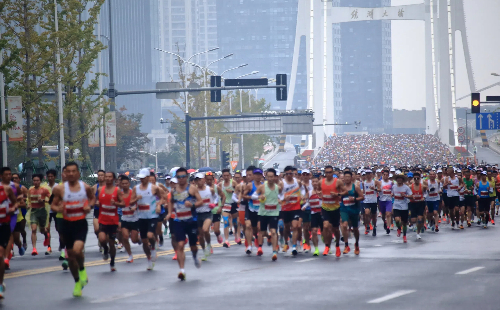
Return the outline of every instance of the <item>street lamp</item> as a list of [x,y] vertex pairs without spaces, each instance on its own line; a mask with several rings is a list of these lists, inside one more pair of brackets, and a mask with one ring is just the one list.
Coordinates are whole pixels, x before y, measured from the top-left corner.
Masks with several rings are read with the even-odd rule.
[[248,73],[240,76],[235,79],[237,79],[247,76],[257,74],[260,72],[258,71],[253,71],[250,73]]
[[221,73],[221,76],[225,75],[223,74],[229,71],[244,67],[248,65],[249,64],[243,64],[241,65],[240,65],[236,67],[231,68],[226,70]]
[[496,73],[491,73],[492,76],[500,77],[500,74]]

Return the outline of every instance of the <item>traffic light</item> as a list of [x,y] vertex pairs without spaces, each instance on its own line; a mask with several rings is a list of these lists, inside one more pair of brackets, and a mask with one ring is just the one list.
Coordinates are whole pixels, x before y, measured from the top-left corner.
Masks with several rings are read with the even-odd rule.
[[[221,102],[221,90],[212,90],[211,93],[211,102]],[[221,76],[211,76],[211,87],[221,87]]]
[[480,113],[480,93],[472,93],[471,96],[471,113]]
[[277,74],[276,77],[276,85],[281,87],[276,88],[276,100],[279,101],[286,101],[287,99],[287,74]]
[[222,154],[222,168],[225,168],[229,166],[229,152],[223,151]]

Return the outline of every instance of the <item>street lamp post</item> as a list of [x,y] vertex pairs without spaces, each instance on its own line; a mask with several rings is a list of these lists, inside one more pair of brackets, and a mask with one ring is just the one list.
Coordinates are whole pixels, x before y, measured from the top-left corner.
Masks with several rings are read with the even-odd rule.
[[[108,0],[109,9],[109,37],[108,41],[109,41],[108,45],[109,57],[109,83],[108,92],[110,100],[111,100],[110,109],[111,112],[115,112],[115,100],[114,77],[113,57],[112,30],[112,11],[111,0]],[[115,172],[117,171],[116,152],[116,146],[108,146],[109,152],[110,150],[110,155],[109,170]]]
[[[190,119],[188,107],[187,96],[186,92],[184,92],[186,110],[185,113],[186,138],[186,168],[190,169],[190,152],[189,131],[189,123]],[[194,57],[198,55],[206,53],[220,49],[218,48],[220,47],[216,47],[205,51],[197,53],[189,57],[187,61],[179,55],[175,53],[156,48],[155,49],[168,54],[176,56],[180,60],[181,60],[183,65],[185,63],[192,64],[194,64],[189,61]],[[186,81],[184,81],[184,84],[186,84]],[[208,157],[207,155],[207,160],[209,160]],[[201,68],[201,67],[197,65],[197,66]]]
[[[60,69],[60,60],[59,39],[57,35],[56,40],[56,60],[57,74],[58,78],[57,78],[58,108],[59,123],[60,128],[59,139],[59,146],[61,169],[61,173],[65,163],[65,156],[64,133],[64,117],[63,110],[62,93]],[[57,2],[58,1],[54,0],[55,24],[55,30],[58,34],[58,7]]]

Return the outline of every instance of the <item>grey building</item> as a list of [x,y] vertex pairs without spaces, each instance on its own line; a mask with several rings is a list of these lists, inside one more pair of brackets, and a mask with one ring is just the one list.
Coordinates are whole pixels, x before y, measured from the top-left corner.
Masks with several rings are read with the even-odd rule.
[[393,110],[393,129],[392,133],[397,134],[426,134],[426,108],[422,108],[421,110]]
[[[361,121],[361,126],[356,130],[371,133],[392,133],[393,124],[392,107],[392,68],[391,45],[391,21],[360,21],[337,24],[333,25],[334,45],[334,84],[335,94],[334,103],[336,108],[335,121],[339,123]],[[334,0],[333,6],[352,7],[382,7],[391,5],[391,0]],[[352,128],[336,128],[336,132],[341,133],[345,130],[352,132]]]
[[[152,37],[151,29],[155,27],[156,15],[154,8],[156,0],[112,0],[112,35],[115,88],[122,91],[153,89],[156,84],[153,80]],[[116,97],[116,108],[126,107],[125,113],[143,113],[143,117],[141,130],[147,132],[160,127],[158,116],[160,112],[160,104],[154,95],[127,95]],[[107,46],[109,35],[109,0],[103,4],[101,12],[101,28],[102,42]],[[103,70],[108,76],[103,78],[103,87],[107,89],[109,82],[109,63],[108,50],[104,50],[102,54],[102,62]]]
[[[217,32],[220,58],[230,53],[234,53],[234,57],[219,62],[219,72],[247,63],[249,65],[241,69],[230,71],[224,74],[224,78],[234,78],[253,71],[258,71],[260,73],[246,78],[258,78],[262,77],[275,78],[276,73],[286,73],[290,79],[295,34],[297,18],[298,0],[217,0]],[[301,44],[301,50],[299,58],[297,89],[292,107],[302,109],[307,108],[306,65],[305,39]],[[264,98],[271,103],[273,109],[286,109],[286,101],[276,102],[275,90],[258,90],[258,98]]]

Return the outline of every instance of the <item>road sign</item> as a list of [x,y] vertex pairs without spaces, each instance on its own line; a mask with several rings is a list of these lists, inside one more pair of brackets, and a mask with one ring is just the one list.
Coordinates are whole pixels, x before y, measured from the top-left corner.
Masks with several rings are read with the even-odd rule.
[[487,96],[486,99],[486,101],[500,101],[500,96]]
[[462,135],[465,131],[464,127],[460,127],[457,129],[457,133],[460,135]]
[[461,145],[465,140],[465,136],[461,135],[459,135],[458,137],[458,141]]
[[499,111],[494,113],[477,113],[476,116],[476,129],[479,130],[493,130],[500,129],[500,115]]
[[[167,89],[180,89],[181,87],[180,83],[178,82],[157,82],[156,85],[156,89],[162,89],[160,90]],[[156,99],[178,99],[180,96],[180,92],[176,92],[174,93],[157,93],[156,95]]]
[[238,164],[238,161],[232,161],[230,162],[232,170],[234,171],[236,168]]
[[[211,102],[221,102],[221,90],[213,90],[215,91],[211,91]],[[211,76],[211,87],[221,87],[221,76]]]
[[227,86],[264,86],[268,85],[268,79],[266,78],[260,78],[258,79],[225,79],[224,81],[224,85]]
[[[188,88],[198,88],[202,87],[197,83],[195,82],[190,82],[190,85],[189,83]],[[189,94],[194,97],[196,97],[201,94],[201,91],[190,91]]]
[[276,77],[276,85],[278,86],[282,86],[284,87],[276,88],[276,100],[279,101],[286,101],[287,99],[287,75],[285,74],[277,74]]

